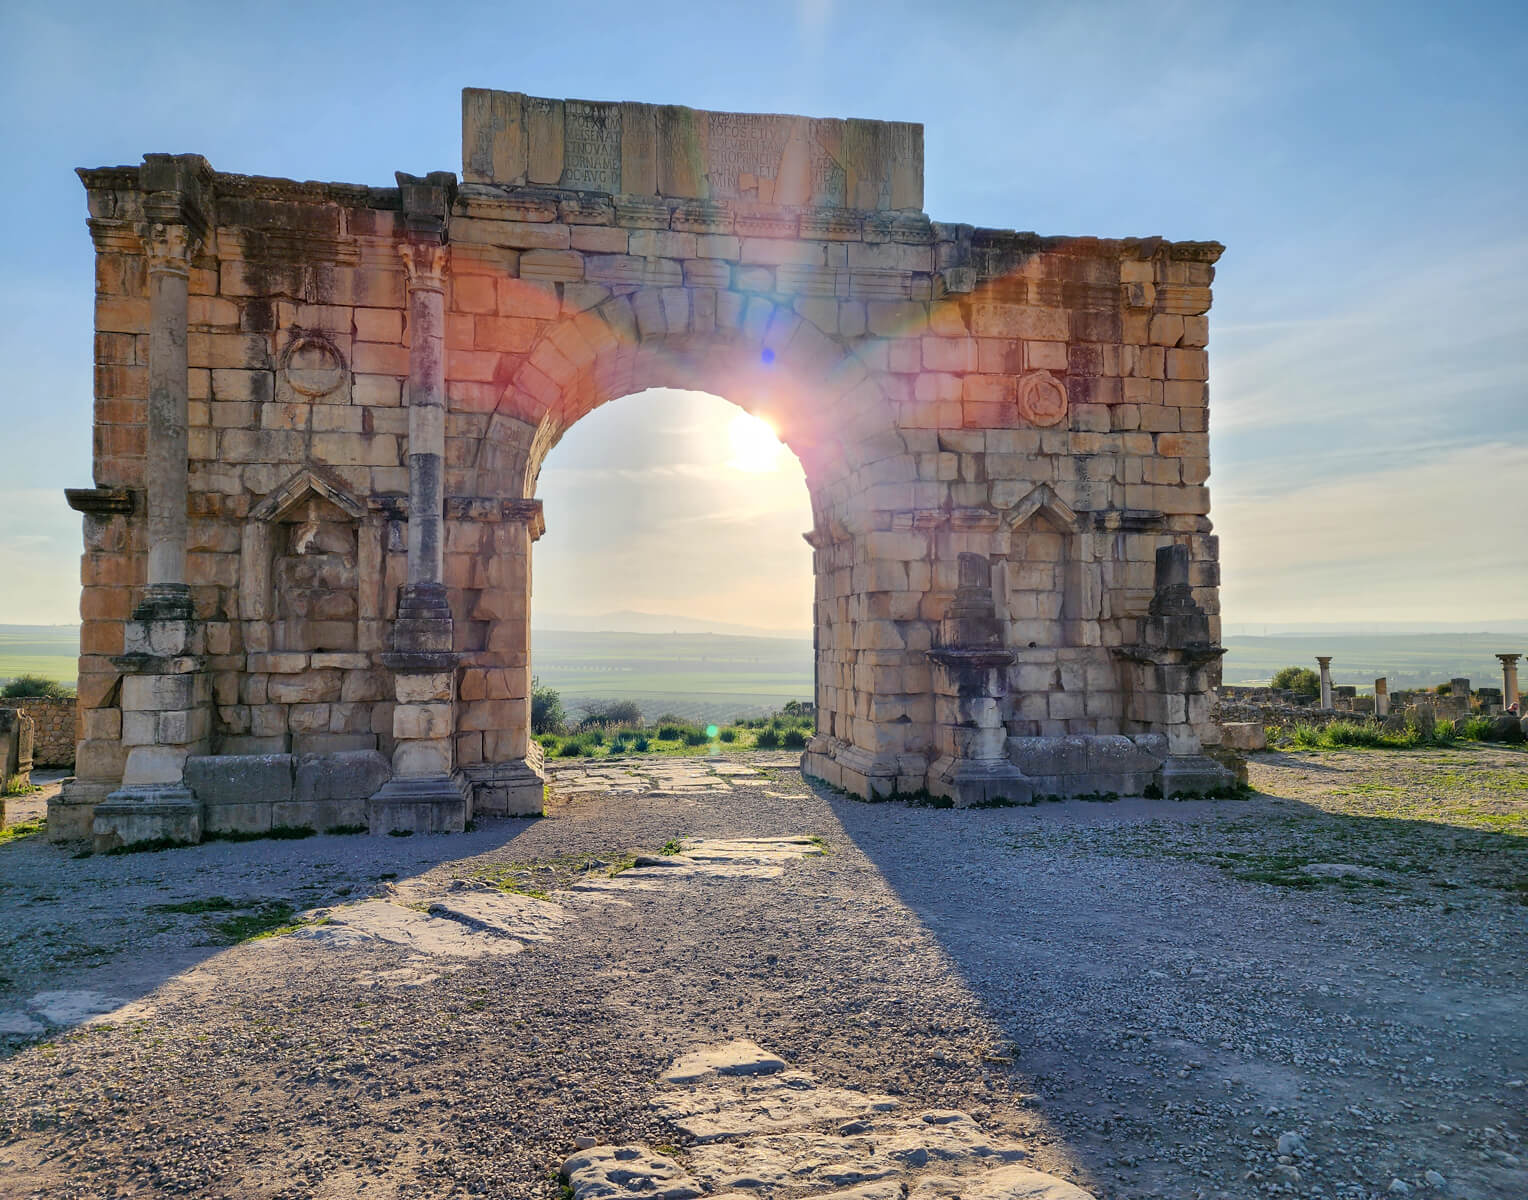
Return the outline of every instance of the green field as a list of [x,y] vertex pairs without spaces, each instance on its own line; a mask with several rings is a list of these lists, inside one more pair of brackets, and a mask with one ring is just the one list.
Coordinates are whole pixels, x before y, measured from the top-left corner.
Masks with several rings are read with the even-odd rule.
[[0,625],[0,683],[22,675],[39,675],[62,683],[73,684],[77,674],[77,660],[79,652],[79,634],[77,626],[8,626]]
[[598,699],[632,699],[639,703],[648,719],[668,713],[691,720],[724,721],[733,717],[764,715],[791,700],[811,701],[813,692],[812,646],[810,640],[701,634],[646,634],[533,631],[533,669],[541,684],[558,689],[570,714],[576,714],[580,701]]

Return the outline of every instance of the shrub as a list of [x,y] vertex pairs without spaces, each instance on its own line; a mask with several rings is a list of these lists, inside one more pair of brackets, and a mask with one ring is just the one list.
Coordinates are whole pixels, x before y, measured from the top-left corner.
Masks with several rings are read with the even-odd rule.
[[647,753],[650,749],[650,743],[649,738],[645,735],[639,734],[635,739],[631,745],[633,750],[639,753]]
[[720,740],[725,743],[731,743],[735,742],[737,735],[736,729],[729,727],[721,730],[719,734]]
[[666,722],[659,725],[655,732],[655,736],[662,740],[681,740],[684,734],[684,728],[679,724],[672,722]]
[[1271,679],[1271,686],[1275,689],[1292,691],[1301,695],[1313,697],[1320,695],[1320,679],[1317,672],[1309,668],[1289,666],[1278,670]]
[[608,728],[618,726],[639,726],[643,719],[640,706],[633,700],[595,700],[581,705],[581,728]]
[[599,746],[604,744],[606,735],[603,729],[599,728],[592,728],[580,734],[581,739],[594,746]]
[[0,689],[0,697],[9,699],[16,698],[63,698],[73,695],[72,690],[57,682],[38,675],[27,674],[16,677]]
[[562,745],[558,753],[560,757],[577,757],[584,756],[586,752],[584,746],[576,741],[569,741]]
[[779,747],[781,739],[778,731],[771,727],[766,726],[757,733],[754,746],[759,749],[774,749]]
[[532,683],[531,710],[531,727],[534,734],[561,733],[566,725],[566,715],[563,708],[559,692],[552,688],[539,685],[539,680],[533,676]]
[[813,714],[814,706],[811,702],[793,700],[787,702],[782,708],[782,712],[785,716],[803,719],[811,719]]
[[807,740],[805,732],[797,727],[786,731],[782,739],[782,743],[785,748],[801,749],[805,747]]
[[710,740],[705,731],[700,729],[693,728],[683,731],[683,741],[686,746],[693,747],[704,745]]
[[1491,718],[1480,716],[1470,716],[1456,726],[1456,732],[1459,736],[1469,740],[1484,741],[1492,740],[1493,734],[1493,722]]

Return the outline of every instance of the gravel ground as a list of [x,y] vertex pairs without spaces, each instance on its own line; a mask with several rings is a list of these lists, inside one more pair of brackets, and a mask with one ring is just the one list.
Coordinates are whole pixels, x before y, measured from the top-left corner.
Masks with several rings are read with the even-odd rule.
[[[1071,803],[975,812],[864,804],[808,787],[788,768],[610,794],[570,785],[547,819],[490,822],[471,834],[436,838],[314,837],[81,859],[34,836],[1,846],[0,1013],[64,1027],[9,1039],[0,1070],[0,1194],[9,1197],[556,1197],[555,1170],[580,1138],[684,1149],[686,1139],[652,1107],[659,1076],[679,1054],[735,1038],[751,1038],[830,1084],[900,1096],[909,1107],[958,1108],[1030,1149],[1030,1162],[1106,1198],[1391,1195],[1525,1197],[1528,1123],[1528,754],[1470,746],[1441,752],[1263,754],[1251,767],[1258,795],[1246,801]],[[703,878],[578,906],[578,917],[523,953],[432,963],[396,946],[349,948],[287,935],[223,944],[298,912],[399,888],[429,891],[486,875],[502,886],[547,891],[683,836],[737,837],[820,835],[829,853],[791,863],[778,878]],[[70,1028],[68,1011],[92,1006],[114,1014]],[[162,911],[215,896],[213,912]]]

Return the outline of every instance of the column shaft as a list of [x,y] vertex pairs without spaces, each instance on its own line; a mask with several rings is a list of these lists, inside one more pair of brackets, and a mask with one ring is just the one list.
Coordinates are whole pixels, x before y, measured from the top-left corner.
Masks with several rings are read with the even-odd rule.
[[408,385],[410,502],[407,544],[408,581],[410,585],[443,583],[445,412],[444,315],[444,274],[446,250],[442,245],[411,243],[403,247],[409,286],[410,372]]
[[188,239],[184,227],[155,226],[149,237],[148,281],[150,305],[146,467],[148,551],[147,581],[151,588],[162,585],[182,587],[186,584],[188,465]]

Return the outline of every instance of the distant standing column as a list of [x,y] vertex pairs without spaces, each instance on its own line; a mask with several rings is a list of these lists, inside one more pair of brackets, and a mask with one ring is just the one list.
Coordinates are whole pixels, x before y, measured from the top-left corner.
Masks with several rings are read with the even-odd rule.
[[1495,655],[1502,664],[1502,688],[1504,709],[1509,709],[1520,701],[1517,662],[1521,656],[1516,653],[1501,653]]
[[1381,719],[1389,714],[1388,686],[1386,676],[1375,679],[1375,716]]
[[1320,671],[1320,708],[1327,711],[1333,707],[1332,683],[1330,669],[1331,656],[1316,656]]
[[1450,680],[1450,692],[1457,705],[1462,705],[1462,715],[1467,716],[1471,709],[1471,699],[1472,693],[1471,682],[1468,678],[1456,677]]

